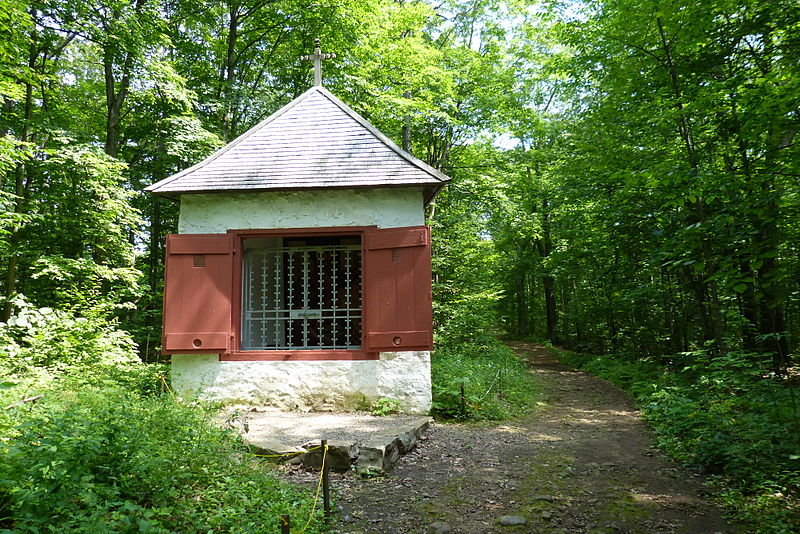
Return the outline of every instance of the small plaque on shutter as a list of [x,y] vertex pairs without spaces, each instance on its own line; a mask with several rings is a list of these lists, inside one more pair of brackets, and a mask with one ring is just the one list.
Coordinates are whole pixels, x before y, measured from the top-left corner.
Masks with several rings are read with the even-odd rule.
[[196,255],[198,254],[194,255],[193,256],[193,267],[205,267],[206,265],[206,256],[202,254]]
[[400,263],[402,260],[402,249],[396,248],[392,249],[392,253],[391,257],[393,263]]

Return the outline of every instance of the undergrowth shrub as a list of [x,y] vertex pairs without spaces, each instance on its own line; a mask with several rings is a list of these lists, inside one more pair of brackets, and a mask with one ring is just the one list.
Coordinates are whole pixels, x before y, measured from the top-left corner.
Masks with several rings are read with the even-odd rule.
[[79,317],[68,311],[33,307],[22,297],[18,297],[15,302],[16,312],[7,323],[0,323],[0,371],[5,383],[47,388],[54,381],[59,381],[61,387],[66,383],[84,386],[97,386],[123,384],[136,391],[158,388],[160,380],[153,380],[163,373],[164,368],[160,366],[145,367],[136,354],[136,346],[127,332],[118,329],[115,321],[100,313]]
[[[493,337],[485,336],[477,342],[469,343],[464,341],[439,343],[436,350],[432,355],[432,371],[433,415],[453,419],[501,419],[522,414],[536,403],[537,390],[524,362],[508,347]],[[464,403],[461,396],[462,384],[464,388]]]
[[461,295],[458,299],[445,302],[434,301],[434,314],[437,325],[437,345],[447,348],[452,348],[456,346],[475,346],[492,345],[497,336],[498,319],[496,310],[498,294],[486,290]]
[[[30,412],[15,427],[16,440],[2,442],[0,469],[0,525],[9,533],[69,532],[82,533],[115,532],[123,533],[214,532],[274,532],[280,515],[290,513],[298,521],[310,516],[311,496],[277,480],[267,469],[245,454],[237,436],[212,424],[210,412],[178,403],[169,396],[141,397],[119,389],[98,391],[72,392],[50,395],[41,402],[23,409]],[[309,532],[316,532],[321,523],[317,514]]]
[[[166,366],[143,364],[135,354],[136,348],[127,333],[117,329],[114,322],[103,316],[77,317],[68,311],[34,307],[19,296],[15,302],[16,312],[7,323],[0,323],[0,408],[18,403],[23,399],[42,395],[46,399],[59,392],[113,389],[121,389],[138,396],[157,395],[166,389]],[[13,410],[0,409],[0,427],[6,430],[0,434],[0,444],[12,439],[17,425],[28,413],[28,406]]]
[[659,447],[682,462],[698,467],[717,476],[723,502],[756,533],[787,533],[800,531],[800,421],[798,417],[797,392],[787,378],[771,373],[768,356],[743,352],[731,352],[723,356],[713,356],[703,350],[669,356],[659,361],[637,360],[628,355],[608,355],[596,356],[562,353],[563,361],[611,381],[630,392],[641,406],[643,415],[655,430]]
[[[212,423],[210,409],[180,403],[166,393],[165,366],[140,362],[128,333],[119,330],[112,319],[100,313],[79,317],[69,311],[37,308],[18,298],[16,314],[6,324],[0,323],[0,534],[53,533],[256,533],[277,531],[278,515],[290,513],[301,526],[311,514],[312,496],[278,480],[269,467],[262,466],[254,457],[246,454],[238,436]],[[322,527],[316,512],[306,533],[319,532]]]

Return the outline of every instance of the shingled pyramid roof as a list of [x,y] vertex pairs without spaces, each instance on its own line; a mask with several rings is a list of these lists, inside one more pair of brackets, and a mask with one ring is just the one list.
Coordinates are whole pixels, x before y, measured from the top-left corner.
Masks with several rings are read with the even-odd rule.
[[174,198],[187,193],[238,191],[264,191],[336,188],[421,187],[425,192],[425,201],[429,201],[450,178],[401,149],[359,115],[322,86],[315,86],[233,141],[201,162],[150,186],[145,190],[155,194]]

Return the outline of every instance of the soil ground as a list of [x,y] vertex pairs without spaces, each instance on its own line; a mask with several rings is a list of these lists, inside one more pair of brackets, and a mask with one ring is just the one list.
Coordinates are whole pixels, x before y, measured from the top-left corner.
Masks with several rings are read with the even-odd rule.
[[[433,424],[415,451],[401,459],[390,475],[365,480],[352,473],[332,476],[331,485],[339,509],[332,521],[332,531],[343,534],[415,534],[431,532],[461,534],[510,532],[553,533],[705,534],[738,532],[724,521],[719,510],[704,497],[707,493],[702,477],[667,460],[651,447],[652,437],[627,395],[609,382],[563,367],[549,350],[534,344],[518,343],[511,346],[527,361],[543,391],[543,405],[521,419],[500,424]],[[519,526],[501,526],[498,519],[505,515],[523,516],[527,524]],[[311,483],[315,474],[291,468],[286,474],[297,481]]]

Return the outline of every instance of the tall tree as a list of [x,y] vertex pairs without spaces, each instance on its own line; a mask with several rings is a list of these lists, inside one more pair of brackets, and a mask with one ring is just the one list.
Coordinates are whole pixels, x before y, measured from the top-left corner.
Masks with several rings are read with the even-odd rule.
[[[554,228],[566,228],[559,218],[591,213],[582,232],[605,235],[608,242],[593,243],[594,264],[579,275],[578,286],[590,283],[593,273],[604,273],[587,286],[607,297],[590,306],[596,310],[602,301],[608,322],[602,336],[612,342],[636,340],[655,351],[670,350],[687,343],[711,347],[717,355],[732,348],[773,353],[777,363],[787,354],[785,263],[795,229],[787,215],[787,203],[792,206],[796,185],[789,176],[797,174],[798,88],[785,80],[795,77],[797,64],[786,60],[797,48],[798,10],[789,3],[731,2],[664,2],[617,0],[587,5],[571,5],[552,26],[572,54],[569,60],[550,61],[552,68],[567,80],[571,93],[580,97],[566,115],[571,123],[569,144],[559,164],[549,171],[571,196],[554,214]],[[559,253],[560,261],[571,262],[586,238],[571,231],[554,239],[569,239],[573,253]],[[572,281],[560,279],[562,293],[568,296]]]

